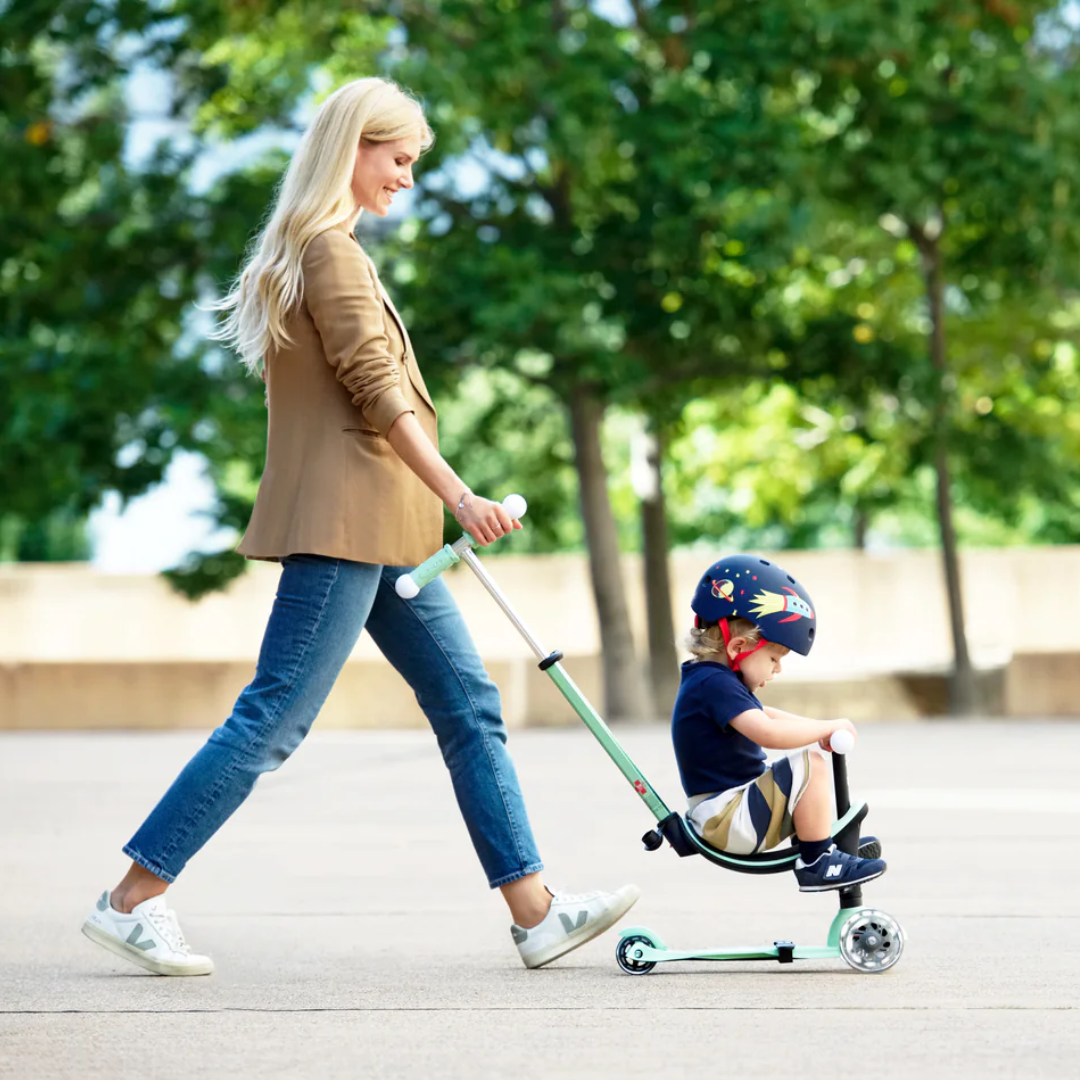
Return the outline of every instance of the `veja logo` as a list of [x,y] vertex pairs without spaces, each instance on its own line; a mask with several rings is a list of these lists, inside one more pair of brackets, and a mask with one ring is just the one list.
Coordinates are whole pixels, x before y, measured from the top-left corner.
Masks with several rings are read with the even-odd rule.
[[566,913],[559,913],[559,918],[564,930],[568,935],[584,926],[587,920],[588,915],[587,910],[582,910],[578,913],[576,925],[572,921]]
[[830,878],[839,877],[842,872],[842,866],[838,864],[835,864],[828,867],[826,871],[825,877]]
[[143,932],[143,927],[141,923],[137,923],[127,939],[127,944],[144,951],[148,950],[154,947],[156,943],[151,937],[144,941],[139,941]]

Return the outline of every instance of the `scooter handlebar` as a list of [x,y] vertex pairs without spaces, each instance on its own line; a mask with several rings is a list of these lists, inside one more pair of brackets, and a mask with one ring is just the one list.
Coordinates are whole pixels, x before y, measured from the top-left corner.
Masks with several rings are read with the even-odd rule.
[[845,755],[851,752],[855,744],[855,737],[851,732],[845,729],[839,729],[830,735],[829,746],[833,753]]
[[[467,533],[453,545],[446,545],[410,572],[399,576],[395,583],[395,589],[398,595],[405,599],[413,599],[422,588],[460,560],[459,550],[475,547],[475,541]],[[527,501],[520,494],[511,494],[503,500],[502,507],[512,519],[519,519],[524,516],[527,510]]]
[[503,508],[513,520],[519,519],[525,515],[527,511],[527,503],[524,497],[519,494],[511,494],[506,497],[501,504]]

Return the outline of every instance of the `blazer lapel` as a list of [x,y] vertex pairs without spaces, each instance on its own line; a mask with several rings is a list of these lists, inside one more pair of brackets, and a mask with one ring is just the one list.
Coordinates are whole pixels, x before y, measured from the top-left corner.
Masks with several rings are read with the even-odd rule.
[[363,249],[355,235],[351,233],[350,234],[360,247],[362,255],[371,269],[384,305],[389,311],[397,324],[407,348],[411,351],[411,341],[403,322],[392,302],[381,281],[375,264]]
[[385,289],[374,263],[363,249],[355,234],[349,233],[360,248],[362,254],[370,266],[385,308],[387,309],[399,328],[406,347],[406,365],[408,355],[412,356],[417,378],[410,377],[417,389],[430,406],[434,409],[434,404],[420,374],[408,332],[402,319]]
[[401,317],[394,306],[393,303],[378,277],[377,278],[380,294],[384,304],[394,319],[397,324],[407,348],[411,353],[412,349],[411,342],[407,330]]

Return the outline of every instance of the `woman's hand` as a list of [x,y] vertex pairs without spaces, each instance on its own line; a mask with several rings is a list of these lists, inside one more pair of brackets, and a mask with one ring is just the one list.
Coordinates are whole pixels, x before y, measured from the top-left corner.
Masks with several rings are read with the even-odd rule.
[[852,737],[857,741],[857,732],[850,720],[844,719],[840,719],[827,722],[829,730],[827,735],[819,741],[819,745],[823,750],[831,752],[831,748],[830,741],[833,733],[839,730],[845,730],[851,733]]
[[480,546],[485,547],[512,531],[523,528],[520,521],[511,518],[499,503],[465,492],[460,509],[455,507],[455,519],[476,541]]

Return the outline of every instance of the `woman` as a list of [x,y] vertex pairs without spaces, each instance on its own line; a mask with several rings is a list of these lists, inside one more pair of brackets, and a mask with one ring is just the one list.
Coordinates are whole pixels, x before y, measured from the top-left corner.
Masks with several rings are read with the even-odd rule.
[[104,892],[82,928],[88,938],[159,975],[195,975],[213,972],[211,959],[191,953],[163,894],[190,859],[244,801],[261,773],[277,768],[302,742],[364,627],[414,691],[436,734],[464,820],[491,887],[500,889],[513,919],[512,934],[526,966],[538,968],[610,928],[637,900],[637,887],[573,896],[548,892],[506,740],[499,698],[445,584],[437,579],[410,602],[396,596],[394,580],[441,545],[441,500],[482,547],[519,526],[497,503],[473,495],[437,451],[436,415],[403,325],[351,229],[362,210],[385,217],[397,191],[413,186],[412,166],[433,139],[419,105],[392,83],[372,78],[348,83],[322,105],[288,166],[271,219],[222,309],[230,313],[219,336],[234,345],[251,371],[262,365],[269,409],[267,460],[252,517],[239,549],[247,557],[281,562],[282,574],[253,681],[241,694],[228,720],[213,732],[124,849],[133,864],[115,889]]

